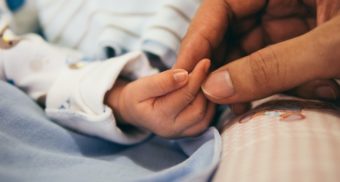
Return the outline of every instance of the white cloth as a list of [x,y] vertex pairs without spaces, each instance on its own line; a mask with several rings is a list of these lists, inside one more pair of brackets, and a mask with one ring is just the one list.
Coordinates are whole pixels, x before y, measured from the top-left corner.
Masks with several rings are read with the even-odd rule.
[[169,67],[175,63],[177,52],[181,41],[198,6],[200,1],[194,0],[130,0],[126,1],[118,0],[74,0],[70,1],[66,0],[36,0],[37,4],[38,12],[42,27],[48,41],[80,50],[91,56],[101,59],[106,56],[105,49],[107,47],[113,48],[116,55],[120,55],[128,51],[145,51],[159,56],[165,65]]
[[134,71],[134,77],[139,77],[153,72],[149,66],[146,57],[140,52],[133,52],[120,57],[113,58],[107,61],[90,63],[89,65],[84,68],[78,70],[66,69],[56,81],[48,93],[47,101],[46,103],[47,107],[46,111],[48,116],[57,121],[63,125],[91,135],[98,136],[108,140],[120,143],[129,144],[141,141],[148,136],[148,132],[141,130],[137,132],[125,133],[118,127],[112,124],[115,120],[111,109],[107,106],[103,104],[105,93],[111,88],[121,71],[124,73],[129,72],[133,68],[138,68],[138,71]]
[[112,110],[107,106],[103,104],[104,96],[107,91],[112,88],[120,73],[133,79],[156,73],[158,70],[152,69],[143,53],[139,52],[134,52],[104,61],[82,61],[82,55],[78,52],[72,50],[55,47],[44,42],[38,35],[31,35],[23,36],[19,42],[13,47],[6,49],[0,49],[0,73],[2,80],[6,80],[11,82],[35,99],[37,99],[42,96],[46,96],[46,112],[48,116],[62,125],[87,134],[103,138],[117,143],[128,144],[139,142],[147,137],[149,133],[143,130],[137,129],[130,133],[122,131],[117,125]]
[[[151,53],[160,57],[163,64],[169,67],[174,64],[178,47],[181,39],[184,35],[191,19],[199,4],[200,0],[131,0],[127,1],[115,0],[62,0],[58,1],[52,0],[26,0],[26,3],[18,10],[12,13],[2,0],[0,6],[1,21],[8,20],[10,27],[19,33],[33,31],[38,28],[36,23],[38,18],[46,38],[51,42],[81,51],[86,55],[75,51],[54,47],[46,43],[40,38],[34,35],[25,36],[17,45],[9,49],[0,49],[0,77],[15,84],[33,98],[37,99],[43,96],[47,96],[46,109],[47,115],[63,125],[82,132],[120,143],[129,144],[143,140],[148,134],[144,131],[129,133],[123,132],[116,124],[111,109],[103,104],[103,98],[106,91],[112,87],[119,74],[127,75],[132,79],[154,73],[142,51]],[[108,47],[114,50],[115,56],[122,55],[127,52],[136,51],[129,54],[102,62],[90,63],[86,61],[97,59],[102,59],[108,56],[105,51]],[[84,67],[80,69],[71,68]]]

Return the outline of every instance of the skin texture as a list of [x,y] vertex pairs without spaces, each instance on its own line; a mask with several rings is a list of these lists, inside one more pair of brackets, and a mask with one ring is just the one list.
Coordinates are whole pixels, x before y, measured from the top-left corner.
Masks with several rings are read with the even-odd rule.
[[159,74],[147,77],[128,83],[120,80],[107,94],[105,101],[115,112],[115,115],[120,122],[149,130],[159,136],[167,138],[174,138],[197,135],[204,131],[209,125],[212,119],[215,109],[215,105],[207,100],[200,90],[200,86],[206,78],[210,65],[210,61],[206,59],[199,62],[190,74],[186,71],[182,69],[175,69],[166,71]]
[[[212,72],[202,87],[207,98],[216,103],[237,104],[233,108],[240,112],[244,111],[248,107],[244,103],[285,91],[306,98],[315,98],[335,101],[340,97],[339,86],[332,80],[340,77],[340,62],[339,58],[340,40],[340,19],[339,14],[340,0],[246,0],[242,1],[236,0],[205,0],[202,4],[194,18],[186,35],[182,42],[179,56],[175,68],[182,68],[190,71],[202,58],[208,58],[212,60],[213,67],[218,69]],[[226,73],[231,80],[226,84],[216,78],[217,73]],[[221,98],[221,93],[225,94]]]

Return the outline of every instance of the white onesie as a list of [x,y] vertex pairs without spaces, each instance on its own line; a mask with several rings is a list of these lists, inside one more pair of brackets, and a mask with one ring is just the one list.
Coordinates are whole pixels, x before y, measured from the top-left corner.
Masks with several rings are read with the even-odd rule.
[[119,57],[114,58],[103,61],[97,61],[89,60],[80,53],[73,50],[53,46],[47,43],[39,36],[32,34],[19,37],[14,35],[3,25],[1,32],[0,67],[0,79],[11,83],[20,88],[30,96],[36,100],[46,97],[46,114],[53,120],[65,126],[84,133],[106,139],[115,142],[123,144],[130,144],[139,142],[147,137],[149,133],[143,130],[134,131],[130,133],[122,131],[117,125],[112,110],[103,103],[105,93],[113,86],[118,76],[121,75],[134,79],[158,72],[150,66],[148,60],[142,52],[132,52]]

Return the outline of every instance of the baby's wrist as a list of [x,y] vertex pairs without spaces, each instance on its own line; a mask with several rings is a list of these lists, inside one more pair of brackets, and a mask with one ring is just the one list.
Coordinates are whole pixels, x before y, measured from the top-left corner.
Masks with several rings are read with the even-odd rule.
[[120,79],[116,81],[116,82],[112,89],[107,92],[104,99],[104,103],[109,106],[112,110],[118,124],[127,124],[124,118],[123,117],[121,105],[121,101],[122,96],[121,96],[124,89],[128,82]]

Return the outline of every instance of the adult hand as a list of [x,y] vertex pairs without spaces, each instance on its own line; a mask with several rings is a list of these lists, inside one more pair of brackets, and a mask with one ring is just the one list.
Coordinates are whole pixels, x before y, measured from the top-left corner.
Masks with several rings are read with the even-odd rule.
[[[199,60],[207,57],[213,59],[215,63],[222,61],[227,62],[246,55],[249,55],[225,65],[212,73],[203,86],[206,95],[213,101],[217,103],[240,103],[264,97],[302,85],[295,90],[296,93],[309,98],[317,98],[336,99],[340,94],[338,85],[331,80],[323,81],[325,79],[340,78],[340,72],[339,51],[340,47],[340,16],[336,17],[340,8],[340,1],[332,0],[325,1],[299,0],[292,1],[280,0],[247,0],[243,1],[231,0],[205,0],[201,6],[191,25],[187,34],[182,43],[178,61],[174,67],[179,68],[184,68],[190,71]],[[320,80],[316,82],[308,82],[313,80]]]

